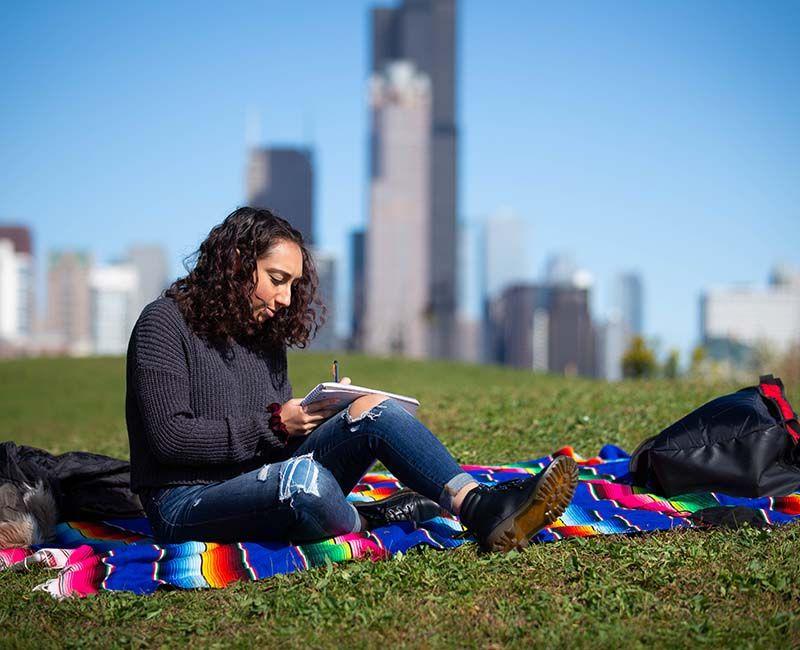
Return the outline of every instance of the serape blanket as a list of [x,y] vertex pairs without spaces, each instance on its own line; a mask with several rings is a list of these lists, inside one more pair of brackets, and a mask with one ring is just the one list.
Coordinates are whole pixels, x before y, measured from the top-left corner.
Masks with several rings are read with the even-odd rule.
[[[380,560],[416,547],[453,548],[470,541],[457,519],[438,517],[421,524],[402,522],[363,533],[346,535],[308,544],[242,542],[233,544],[191,542],[163,545],[154,542],[146,519],[107,520],[100,522],[67,522],[59,524],[54,548],[0,549],[0,569],[24,570],[41,565],[59,570],[57,576],[35,587],[59,598],[88,595],[104,590],[149,594],[160,588],[220,588],[240,580],[250,581],[330,563],[360,558]],[[572,537],[637,533],[695,526],[689,515],[701,509],[718,506],[745,506],[760,512],[766,524],[778,525],[800,518],[800,493],[778,498],[739,498],[717,493],[692,493],[669,499],[645,492],[629,484],[628,453],[614,445],[606,445],[595,458],[582,459],[568,446],[540,459],[500,466],[464,465],[464,469],[481,482],[490,484],[540,472],[556,455],[570,455],[580,464],[580,482],[573,501],[559,521],[535,535],[534,542],[547,542]],[[348,497],[355,502],[383,499],[399,489],[398,481],[387,473],[368,473]]]

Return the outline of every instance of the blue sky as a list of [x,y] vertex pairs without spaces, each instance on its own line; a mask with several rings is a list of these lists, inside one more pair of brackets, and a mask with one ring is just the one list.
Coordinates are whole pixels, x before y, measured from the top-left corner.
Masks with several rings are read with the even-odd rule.
[[[534,3],[462,1],[459,6],[460,218],[477,221],[506,205],[532,223],[531,266],[539,270],[549,252],[567,251],[597,278],[596,313],[604,313],[616,272],[639,269],[646,285],[646,333],[685,350],[697,339],[699,295],[704,286],[734,283],[763,283],[775,261],[800,262],[800,3],[701,1]],[[158,242],[167,246],[177,274],[181,257],[191,252],[210,228],[244,200],[245,134],[248,113],[259,113],[263,143],[312,143],[316,151],[318,235],[323,246],[346,260],[348,232],[366,219],[366,77],[368,46],[367,1],[256,2],[72,3],[5,3],[0,12],[0,220],[30,223],[39,255],[52,248],[75,247],[92,250],[101,261],[120,255],[131,242]]]

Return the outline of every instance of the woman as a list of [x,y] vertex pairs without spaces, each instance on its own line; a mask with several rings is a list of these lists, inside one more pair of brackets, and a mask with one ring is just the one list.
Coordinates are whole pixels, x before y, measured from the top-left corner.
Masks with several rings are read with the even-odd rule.
[[[304,347],[315,330],[319,313],[314,309],[317,280],[313,260],[298,231],[266,209],[239,208],[213,229],[200,247],[194,268],[143,310],[131,336],[127,360],[126,415],[130,446],[132,488],[140,495],[157,538],[166,541],[312,540],[366,529],[391,521],[429,518],[443,508],[458,516],[485,549],[505,551],[526,546],[532,535],[561,516],[577,486],[577,468],[573,460],[560,456],[539,476],[491,487],[481,486],[464,472],[433,434],[397,404],[380,396],[363,396],[338,414],[328,401],[305,407],[293,396],[287,374],[286,346]],[[354,506],[344,498],[377,459],[410,489],[374,504]]]

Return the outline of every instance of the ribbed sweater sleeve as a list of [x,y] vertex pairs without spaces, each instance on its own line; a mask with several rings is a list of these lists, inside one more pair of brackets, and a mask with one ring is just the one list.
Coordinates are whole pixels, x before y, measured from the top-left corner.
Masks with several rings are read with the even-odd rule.
[[147,446],[158,462],[169,465],[204,466],[218,464],[232,464],[251,460],[262,453],[268,455],[270,450],[283,448],[284,444],[273,434],[268,425],[269,415],[266,410],[232,415],[219,419],[199,417],[191,406],[190,335],[177,310],[164,308],[162,302],[162,308],[145,310],[134,331],[132,342],[132,359],[134,366],[130,375],[142,419],[143,435]]

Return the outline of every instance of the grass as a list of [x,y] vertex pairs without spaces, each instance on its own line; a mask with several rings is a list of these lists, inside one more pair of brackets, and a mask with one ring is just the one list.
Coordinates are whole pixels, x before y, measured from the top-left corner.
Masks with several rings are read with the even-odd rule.
[[[678,531],[641,536],[568,540],[506,555],[478,555],[471,545],[448,553],[424,550],[387,562],[352,562],[213,591],[163,592],[147,598],[116,592],[58,603],[31,588],[50,574],[38,569],[26,574],[0,574],[0,647],[122,647],[198,645],[211,647],[292,646],[471,646],[492,647],[533,645],[593,647],[646,646],[782,647],[800,645],[800,526],[764,531],[745,529],[733,532]],[[629,449],[701,403],[735,386],[659,381],[615,384],[541,376],[501,368],[371,359],[340,354],[343,370],[357,382],[420,397],[420,417],[463,463],[500,463],[536,457],[569,443],[582,455],[592,455],[607,441]],[[127,458],[124,412],[124,361],[118,358],[26,360],[0,363],[0,438],[60,452],[81,448]],[[312,354],[296,354],[289,361],[296,396],[325,378],[330,358]],[[796,386],[789,399],[800,404]]]

